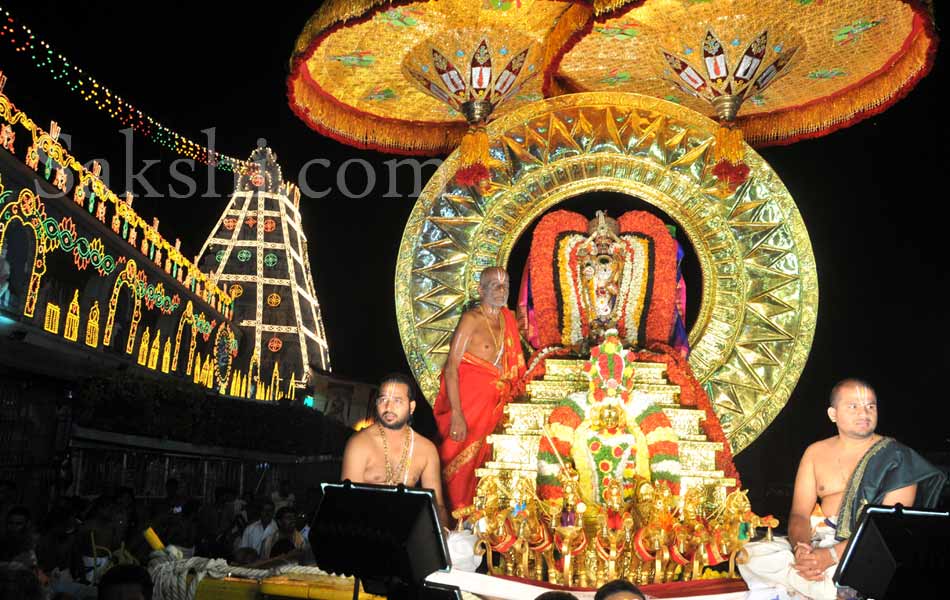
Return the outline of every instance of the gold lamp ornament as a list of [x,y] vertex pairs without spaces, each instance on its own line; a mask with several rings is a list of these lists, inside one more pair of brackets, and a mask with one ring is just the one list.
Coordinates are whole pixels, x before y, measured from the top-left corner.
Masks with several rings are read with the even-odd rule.
[[485,128],[496,108],[520,90],[523,84],[537,74],[537,52],[529,39],[510,31],[463,31],[434,40],[428,39],[411,50],[402,63],[403,72],[420,90],[444,104],[467,121],[468,129],[461,141],[459,150],[461,167],[456,174],[456,180],[463,185],[480,185],[489,178],[488,162],[489,158],[488,139]]

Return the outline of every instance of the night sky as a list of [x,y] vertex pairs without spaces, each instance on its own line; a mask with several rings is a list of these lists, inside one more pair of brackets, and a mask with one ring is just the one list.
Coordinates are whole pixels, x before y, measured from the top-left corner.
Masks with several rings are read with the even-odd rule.
[[[760,151],[792,192],[808,228],[819,270],[820,296],[818,325],[810,358],[789,403],[766,433],[736,459],[741,473],[759,497],[767,483],[790,485],[801,449],[811,441],[834,432],[824,413],[830,386],[845,375],[865,378],[877,388],[881,405],[879,430],[926,452],[950,451],[946,414],[950,321],[943,299],[950,220],[948,205],[947,100],[937,92],[948,83],[946,49],[939,50],[934,70],[903,100],[880,115],[823,138]],[[330,159],[334,169],[311,169],[309,183],[313,189],[333,188],[326,198],[301,200],[304,227],[309,239],[313,274],[327,330],[335,373],[369,381],[386,372],[407,368],[394,317],[393,280],[397,248],[413,202],[411,177],[395,180],[398,198],[383,198],[393,183],[384,162],[394,157],[348,148],[309,130],[288,108],[284,88],[293,42],[318,2],[269,2],[234,11],[230,2],[213,11],[200,1],[139,4],[121,2],[62,3],[32,0],[3,5],[64,55],[145,112],[179,132],[201,141],[203,130],[215,126],[217,150],[244,159],[262,136],[276,152],[286,179],[295,180],[302,165],[315,158]],[[108,159],[111,188],[120,195],[126,190],[125,137],[118,132],[121,126],[14,53],[7,41],[0,45],[0,67],[9,77],[6,94],[45,128],[53,118],[73,139],[72,152],[81,161]],[[227,201],[232,185],[229,175],[220,172],[213,184],[219,198],[136,199],[136,208],[145,218],[159,217],[166,238],[180,237],[186,254],[195,255]],[[361,200],[347,200],[335,178],[335,168],[350,158],[362,158],[377,167],[373,192]],[[161,161],[146,171],[147,180],[165,195],[171,182],[168,165],[178,156],[140,139],[133,144],[135,171],[147,160]],[[353,167],[345,184],[358,192],[367,186],[362,168]],[[198,169],[199,197],[208,187],[207,168]]]

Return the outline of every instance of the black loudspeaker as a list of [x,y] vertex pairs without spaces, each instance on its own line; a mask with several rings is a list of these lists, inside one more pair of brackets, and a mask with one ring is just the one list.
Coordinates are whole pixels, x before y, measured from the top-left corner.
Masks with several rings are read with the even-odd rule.
[[352,576],[361,581],[365,591],[394,599],[427,600],[456,597],[458,590],[430,588],[424,584],[424,579],[433,572],[446,569],[450,564],[448,551],[437,516],[432,490],[353,483],[347,481],[341,484],[322,484],[323,498],[311,524],[309,539],[317,565],[326,572]]
[[836,584],[852,588],[867,598],[878,600],[889,598],[938,598],[938,589],[947,589],[948,549],[950,545],[950,512],[905,508],[898,504],[892,507],[870,505],[865,508],[856,531],[852,535],[833,577]]

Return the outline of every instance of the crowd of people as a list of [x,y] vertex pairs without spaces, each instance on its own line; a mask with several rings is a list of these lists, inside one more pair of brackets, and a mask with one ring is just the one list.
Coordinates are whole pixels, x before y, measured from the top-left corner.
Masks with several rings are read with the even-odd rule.
[[[164,544],[177,546],[185,557],[196,556],[226,559],[232,564],[264,569],[282,564],[313,564],[305,526],[315,508],[316,488],[309,489],[306,501],[298,503],[288,481],[281,481],[278,489],[267,495],[239,494],[233,488],[217,487],[213,502],[207,503],[181,494],[178,480],[168,479],[164,497],[147,502],[137,498],[131,488],[119,487],[110,494],[89,500],[77,497],[61,497],[41,516],[34,507],[15,503],[17,489],[13,482],[0,480],[0,600],[115,598],[150,598],[152,584],[145,566],[152,550],[142,533],[150,527]],[[110,587],[125,591],[148,588],[146,595],[107,595]]]

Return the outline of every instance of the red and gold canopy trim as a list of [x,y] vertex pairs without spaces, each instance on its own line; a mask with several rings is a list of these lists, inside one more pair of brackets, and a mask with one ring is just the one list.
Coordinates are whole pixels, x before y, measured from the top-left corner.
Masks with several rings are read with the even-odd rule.
[[[409,117],[395,104],[374,113],[340,98],[338,92],[316,82],[308,65],[333,35],[367,23],[377,17],[399,8],[426,7],[430,3],[407,0],[332,0],[321,7],[308,21],[296,42],[287,83],[288,101],[293,112],[310,127],[320,133],[341,142],[358,148],[409,155],[427,155],[447,153],[456,148],[468,127],[463,118],[430,119]],[[548,74],[547,66],[563,53],[565,46],[581,32],[590,27],[595,7],[585,3],[572,4],[551,2],[564,5],[550,31],[543,35],[542,63],[538,66],[541,73]],[[536,99],[540,99],[541,78],[536,78],[538,93]],[[405,81],[406,88],[414,84]],[[460,24],[460,28],[474,25]]]

